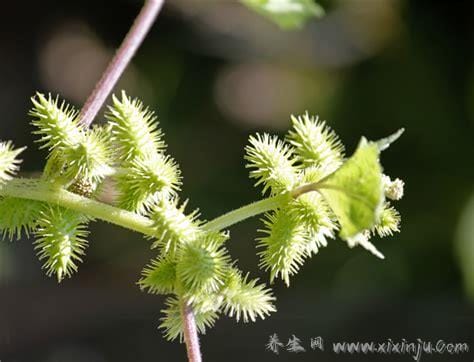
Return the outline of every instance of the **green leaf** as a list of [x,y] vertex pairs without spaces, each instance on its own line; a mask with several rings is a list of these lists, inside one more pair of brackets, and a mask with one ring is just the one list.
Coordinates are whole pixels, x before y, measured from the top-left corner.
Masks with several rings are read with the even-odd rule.
[[313,17],[320,17],[325,14],[323,8],[312,0],[241,0],[241,2],[251,9],[272,21],[282,28],[287,30],[301,28],[307,20]]
[[381,213],[384,202],[384,192],[382,178],[382,168],[379,161],[379,155],[380,151],[377,142],[369,142],[364,138],[362,138],[358,148],[352,157],[345,162],[343,166],[325,180],[320,186],[320,191],[325,197],[331,208],[335,214],[341,226],[340,237],[346,239],[354,236],[364,230],[372,228],[378,221]]

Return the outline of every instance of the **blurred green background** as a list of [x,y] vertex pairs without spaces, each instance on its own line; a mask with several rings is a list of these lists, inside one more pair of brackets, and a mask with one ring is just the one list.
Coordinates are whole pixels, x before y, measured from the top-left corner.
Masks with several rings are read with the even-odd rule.
[[[289,289],[276,282],[278,313],[261,322],[245,325],[223,317],[201,340],[205,361],[279,360],[360,361],[409,361],[411,356],[337,356],[330,351],[331,342],[405,340],[467,342],[474,349],[474,194],[473,181],[474,89],[474,2],[378,0],[324,0],[327,16],[310,22],[301,31],[285,32],[232,0],[173,0],[168,2],[146,41],[118,86],[156,110],[171,153],[181,165],[184,177],[183,198],[190,198],[190,208],[198,207],[207,219],[260,197],[244,167],[243,150],[249,134],[259,130],[282,134],[289,126],[289,114],[308,112],[321,116],[340,135],[350,155],[362,134],[376,140],[404,126],[407,130],[401,139],[381,156],[387,174],[406,180],[406,197],[396,205],[402,215],[402,233],[375,243],[387,258],[382,262],[361,248],[351,250],[338,239],[305,264]],[[35,362],[173,361],[185,359],[184,345],[166,342],[157,328],[164,299],[142,293],[135,284],[142,268],[155,254],[140,236],[99,222],[93,225],[87,256],[77,275],[59,285],[43,273],[30,241],[0,242],[0,361]],[[0,25],[0,139],[12,139],[17,146],[28,145],[21,171],[28,174],[41,170],[45,154],[35,146],[27,114],[34,91],[57,93],[78,107],[82,104],[138,12],[141,1],[67,1],[46,0],[35,2],[3,2]],[[231,228],[230,250],[242,268],[267,281],[269,276],[259,271],[254,242],[260,224],[257,218]],[[295,333],[308,350],[310,337],[323,336],[327,351],[296,354],[283,351],[279,356],[264,350],[269,336],[276,332],[284,343]],[[460,355],[424,356],[425,361],[472,361],[474,353]]]

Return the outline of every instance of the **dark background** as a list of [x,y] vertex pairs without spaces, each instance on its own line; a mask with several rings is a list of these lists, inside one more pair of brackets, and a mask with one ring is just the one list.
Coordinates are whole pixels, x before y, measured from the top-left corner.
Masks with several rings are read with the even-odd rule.
[[[244,169],[243,150],[249,134],[259,130],[282,134],[289,126],[289,114],[308,111],[327,120],[343,139],[350,155],[362,134],[374,140],[405,126],[406,134],[382,156],[386,173],[406,180],[406,196],[397,206],[403,216],[401,234],[375,242],[387,258],[382,262],[360,248],[351,250],[338,239],[305,264],[288,289],[279,282],[275,284],[278,311],[265,321],[244,325],[224,317],[201,339],[205,361],[280,360],[361,361],[410,361],[410,356],[336,356],[330,351],[332,342],[406,340],[468,342],[474,349],[474,246],[473,156],[474,86],[474,14],[472,2],[371,0],[324,1],[328,14],[324,19],[312,21],[302,31],[284,32],[232,0],[172,0],[167,5],[119,86],[139,97],[157,111],[171,153],[181,165],[184,177],[183,198],[190,198],[190,208],[199,207],[205,219],[261,197]],[[135,284],[144,265],[154,256],[147,241],[135,234],[101,223],[93,224],[88,255],[78,274],[60,284],[44,275],[29,240],[0,244],[0,361],[5,362],[34,362],[172,361],[185,359],[184,345],[166,342],[157,328],[164,299],[142,293]],[[58,93],[76,106],[80,106],[139,10],[140,1],[8,1],[2,2],[0,29],[0,139],[12,139],[17,146],[27,145],[22,172],[31,173],[41,170],[45,154],[37,150],[27,114],[34,91]],[[257,218],[233,227],[230,249],[242,268],[267,281],[268,275],[258,271],[254,240],[259,223]],[[327,351],[296,354],[283,351],[277,356],[265,350],[265,343],[273,332],[285,343],[294,333],[308,350],[310,337],[323,336]],[[424,361],[473,361],[473,352],[457,356],[423,356]]]

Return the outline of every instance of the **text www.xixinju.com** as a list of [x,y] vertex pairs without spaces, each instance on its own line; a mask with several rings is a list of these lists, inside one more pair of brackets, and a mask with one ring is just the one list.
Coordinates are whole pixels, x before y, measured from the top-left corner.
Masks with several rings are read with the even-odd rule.
[[438,340],[437,342],[425,341],[418,339],[414,342],[410,342],[404,339],[398,343],[390,339],[385,342],[380,343],[372,342],[337,342],[332,344],[333,352],[337,354],[378,354],[385,355],[389,354],[410,355],[416,361],[420,361],[423,354],[432,355],[438,354],[457,355],[469,352],[469,345],[466,343],[456,343],[446,342],[443,340]]

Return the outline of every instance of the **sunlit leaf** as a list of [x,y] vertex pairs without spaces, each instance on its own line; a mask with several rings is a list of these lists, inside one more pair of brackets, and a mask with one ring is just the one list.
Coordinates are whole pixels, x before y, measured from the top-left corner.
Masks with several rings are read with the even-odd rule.
[[324,13],[323,8],[312,0],[241,0],[243,4],[244,4],[258,13],[272,21],[282,28],[285,29],[290,29],[301,28],[307,20],[313,17],[321,17]]
[[340,234],[341,238],[346,239],[355,235],[364,230],[373,227],[378,220],[381,212],[384,201],[384,193],[382,179],[382,170],[379,160],[379,148],[376,142],[369,142],[363,137],[358,148],[352,157],[345,162],[343,166],[325,180],[321,187],[321,191],[332,209],[336,215],[341,226]]

